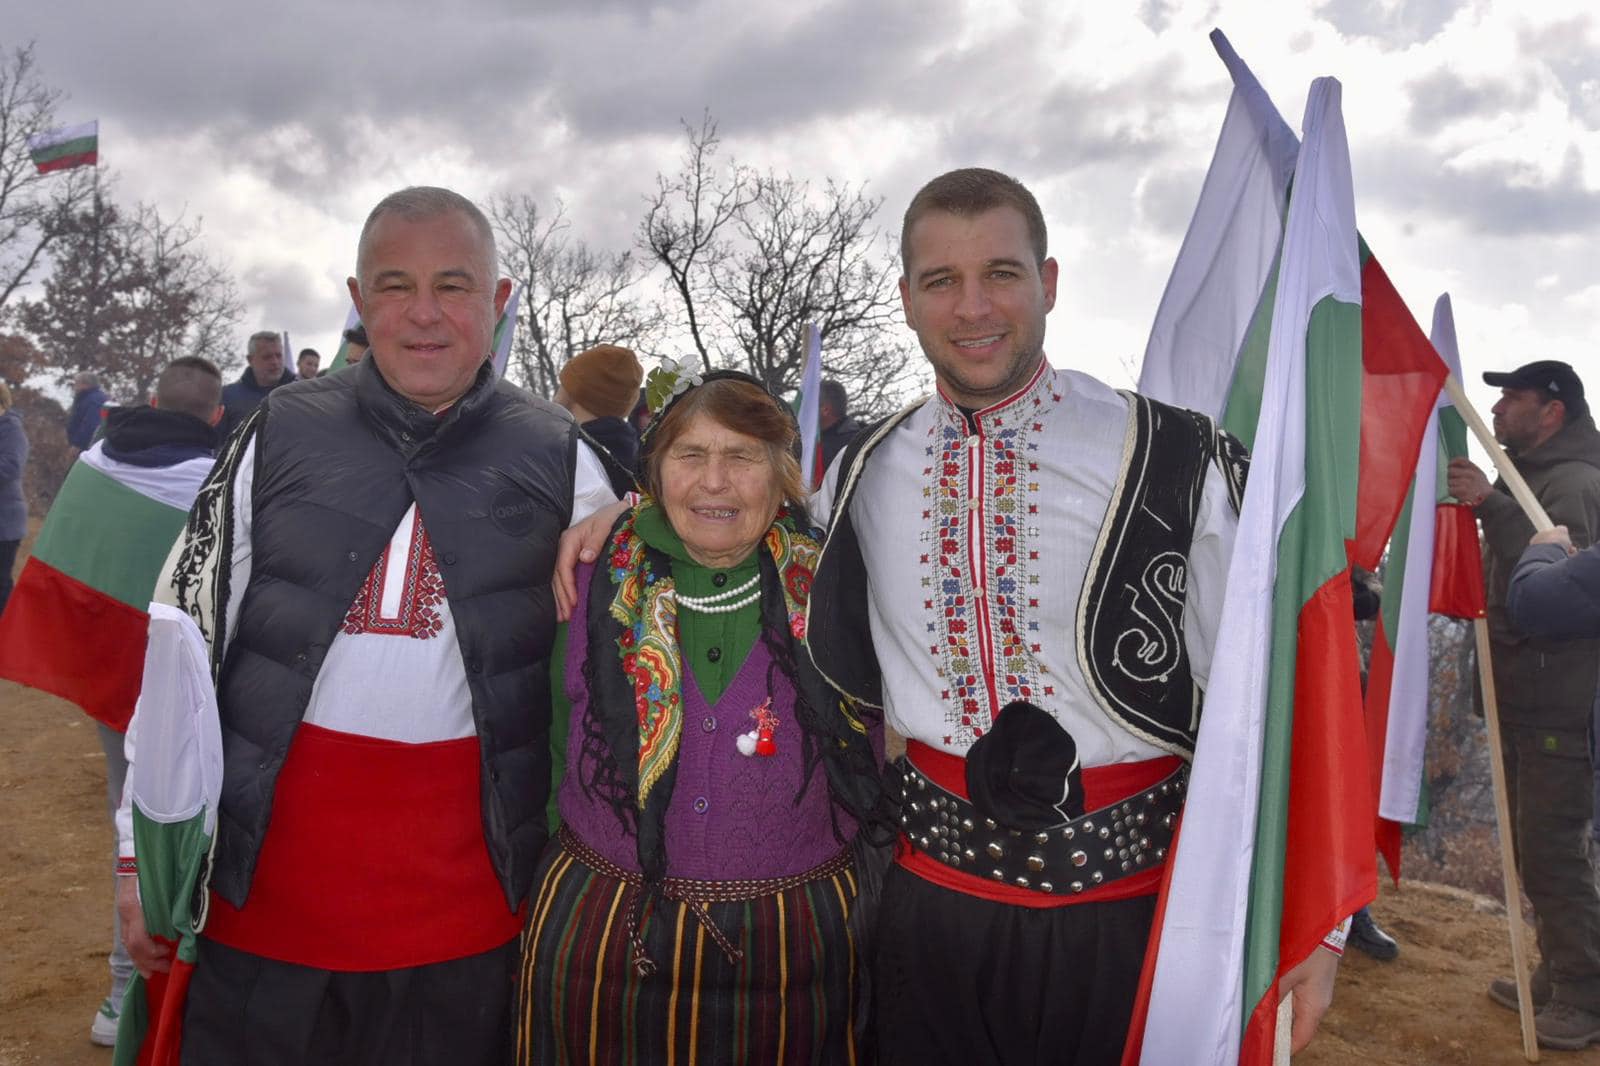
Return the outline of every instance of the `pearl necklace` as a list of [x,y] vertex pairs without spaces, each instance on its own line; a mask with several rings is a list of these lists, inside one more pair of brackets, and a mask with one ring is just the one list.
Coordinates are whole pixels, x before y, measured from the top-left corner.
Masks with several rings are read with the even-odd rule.
[[705,614],[731,613],[754,603],[760,598],[760,591],[757,587],[760,577],[759,571],[739,586],[703,597],[692,597],[678,592],[675,599],[682,608]]

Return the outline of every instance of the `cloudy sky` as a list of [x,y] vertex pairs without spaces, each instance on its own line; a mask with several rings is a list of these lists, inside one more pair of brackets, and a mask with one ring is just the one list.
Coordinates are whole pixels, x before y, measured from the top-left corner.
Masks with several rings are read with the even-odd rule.
[[[1331,74],[1342,80],[1361,230],[1425,328],[1437,293],[1452,292],[1466,374],[1551,356],[1600,374],[1591,352],[1600,315],[1600,17],[1585,0],[1530,5],[1488,0],[1280,0],[1274,4],[1153,0],[1132,3],[860,0],[778,4],[767,0],[492,0],[455,6],[391,0],[121,4],[63,0],[7,6],[4,44],[35,42],[42,76],[67,94],[60,121],[101,120],[101,160],[118,174],[120,195],[203,218],[208,249],[234,271],[248,310],[239,334],[270,327],[329,352],[348,303],[344,290],[362,217],[381,194],[408,183],[446,184],[478,199],[525,192],[546,206],[564,200],[575,235],[604,250],[628,247],[656,172],[673,168],[684,145],[680,120],[714,114],[729,154],[806,179],[863,182],[886,202],[880,218],[894,225],[910,194],[926,178],[957,165],[988,165],[1020,176],[1043,202],[1063,283],[1047,341],[1051,359],[1129,385],[1227,107],[1230,86],[1206,34],[1220,26],[1297,129],[1310,79]],[[1486,410],[1493,392],[1479,382],[1472,393]]]

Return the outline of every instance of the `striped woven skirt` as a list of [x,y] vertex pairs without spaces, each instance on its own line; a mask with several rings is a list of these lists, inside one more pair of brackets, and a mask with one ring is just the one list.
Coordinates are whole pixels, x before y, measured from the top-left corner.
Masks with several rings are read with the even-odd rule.
[[[637,973],[629,931],[637,878],[621,875],[564,830],[542,861],[523,947],[518,1009],[518,1062],[540,1066],[579,1064],[675,1064],[681,1066],[807,1063],[834,1066],[862,1063],[866,1029],[856,934],[850,921],[859,883],[849,853],[776,891],[737,901],[726,883],[668,882],[668,899],[656,895],[642,905],[638,944],[655,968],[648,977]],[[721,900],[691,906],[684,898]]]

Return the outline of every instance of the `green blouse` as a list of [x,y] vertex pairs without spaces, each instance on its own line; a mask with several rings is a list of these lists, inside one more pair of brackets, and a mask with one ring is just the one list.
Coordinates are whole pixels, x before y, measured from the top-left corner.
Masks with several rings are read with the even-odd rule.
[[[731,612],[705,613],[680,607],[677,620],[680,651],[699,689],[709,703],[715,703],[739,670],[759,635],[760,601]],[[671,557],[674,586],[679,594],[702,599],[737,587],[759,572],[758,550],[754,550],[735,566],[721,570],[705,567],[693,560],[667,519],[663,507],[648,507],[637,516],[635,528],[643,542]],[[567,698],[564,683],[564,669],[571,623],[559,625],[551,657],[552,719],[551,724],[552,788],[547,807],[552,833],[559,823],[556,798],[565,770],[572,705]],[[605,558],[603,553],[590,586],[590,595],[613,595],[614,589],[604,568]]]

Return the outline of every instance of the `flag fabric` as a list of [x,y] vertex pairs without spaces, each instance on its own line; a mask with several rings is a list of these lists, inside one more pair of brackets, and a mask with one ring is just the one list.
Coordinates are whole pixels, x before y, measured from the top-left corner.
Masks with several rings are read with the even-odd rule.
[[[1451,597],[1442,606],[1461,617],[1480,617],[1483,605],[1481,568],[1473,514],[1448,496],[1442,471],[1452,454],[1441,427],[1454,425],[1462,455],[1465,451],[1465,425],[1447,395],[1441,391],[1420,446],[1411,490],[1389,552],[1382,609],[1375,628],[1366,698],[1369,756],[1378,790],[1377,844],[1396,883],[1400,875],[1401,827],[1423,821],[1423,785],[1429,701],[1429,616],[1436,573],[1466,580],[1451,580],[1447,587],[1477,589],[1475,606],[1470,599],[1464,608]],[[1435,304],[1430,344],[1452,374],[1461,375],[1451,305],[1446,293]],[[1461,513],[1467,516],[1471,536],[1464,538],[1436,535],[1453,530]]]
[[799,409],[797,415],[801,436],[800,468],[811,490],[819,486],[826,471],[822,468],[822,452],[820,441],[821,339],[820,331],[814,323],[805,326],[806,355],[800,391]]
[[[1311,87],[1277,275],[1258,408],[1236,381],[1224,422],[1253,421],[1255,446],[1220,626],[1230,636],[1213,661],[1189,793],[1156,953],[1142,1053],[1144,1063],[1270,1063],[1276,1016],[1276,984],[1282,973],[1304,959],[1339,921],[1375,895],[1370,822],[1345,805],[1318,809],[1315,801],[1344,788],[1345,749],[1361,744],[1359,681],[1345,543],[1354,533],[1360,392],[1361,282],[1349,164],[1337,81],[1319,78]],[[1362,761],[1356,806],[1371,802]]]
[[220,795],[223,765],[219,720],[207,646],[193,619],[176,607],[151,603],[148,648],[141,667],[144,683],[130,747],[131,764],[124,803],[138,868],[140,902],[148,932],[173,947],[171,972],[145,978],[135,973],[122,1004],[113,1066],[178,1066],[181,1041],[183,1006],[196,959],[197,933],[206,915],[190,911],[198,899],[202,909],[207,896],[194,892],[211,847]]
[[98,119],[87,123],[44,131],[28,137],[28,146],[31,158],[40,174],[87,165],[96,165],[98,158]]
[[344,336],[345,332],[361,324],[359,313],[353,301],[346,315],[344,326],[341,328],[339,344],[327,368],[329,373],[342,369],[349,364],[348,359],[348,354],[350,343]]
[[496,324],[492,348],[494,365],[497,377],[504,377],[517,326],[517,312],[521,291],[521,285],[515,285],[507,301],[505,308]]
[[73,466],[47,516],[0,621],[0,676],[71,700],[99,722],[124,731],[138,695],[152,590],[166,555],[181,532],[190,506],[213,461],[208,456],[157,469],[121,463],[104,455],[104,442],[96,442]]

